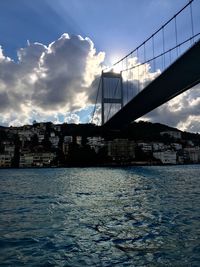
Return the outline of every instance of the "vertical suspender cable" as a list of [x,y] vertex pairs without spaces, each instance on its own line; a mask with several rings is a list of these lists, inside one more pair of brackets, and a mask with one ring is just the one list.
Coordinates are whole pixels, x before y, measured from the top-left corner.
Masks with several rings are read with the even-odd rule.
[[[192,6],[192,2],[190,2],[190,10],[191,24],[191,29],[192,37],[194,37],[194,29],[193,16]],[[194,38],[191,39],[191,44],[195,43],[194,42]]]
[[176,42],[176,46],[177,58],[178,56],[178,42],[177,29],[177,25],[176,16],[174,17],[175,25],[175,34]]
[[154,35],[152,35],[152,42],[153,56],[153,67],[154,73],[156,69],[155,64],[155,53],[154,40]]
[[[126,71],[126,104],[128,101],[128,71]],[[128,57],[126,57],[126,70],[128,67]]]
[[[123,90],[123,100],[125,105],[125,90],[124,89],[125,89],[125,80],[122,80],[122,84],[123,84],[123,89],[122,89]],[[121,76],[122,75],[122,77],[123,77],[123,68],[124,68],[123,60],[121,62],[122,62]],[[123,78],[122,78],[123,79]]]
[[130,58],[127,58],[127,66],[128,70],[127,75],[127,102],[129,102],[130,90],[130,69],[129,71]]
[[101,95],[102,93],[101,98],[101,124],[103,125],[104,124],[104,120],[105,116],[103,115],[105,115],[104,108],[104,89],[105,85],[104,87],[104,81],[103,72],[102,72],[101,87],[102,91],[101,89]]
[[169,55],[170,65],[172,61],[171,50],[169,51]]
[[163,71],[165,67],[165,40],[164,31],[164,27],[162,27],[162,35],[163,49]]
[[[155,36],[158,32],[160,32],[161,29],[167,25],[172,21],[175,20],[175,30],[177,34],[176,19],[180,13],[188,7],[194,0],[189,0],[189,2],[182,8],[172,17],[156,31],[154,33]],[[133,52],[135,52],[135,51],[143,46],[145,42],[149,41],[152,37],[152,35],[146,39],[143,43],[138,46],[128,54],[119,60],[115,63],[112,65],[114,66],[121,62],[123,60]],[[176,47],[178,43],[177,44],[177,39],[176,42]]]
[[[119,82],[119,77],[118,79],[115,86],[114,91],[113,99],[116,97],[117,89]],[[111,102],[108,110],[107,118],[107,122],[108,121],[112,107],[113,102],[112,104]]]
[[[135,97],[134,96],[134,69],[132,69],[131,72],[131,82],[132,80],[131,85],[132,85],[131,92],[131,98]],[[134,56],[132,52],[132,65],[131,66],[133,67],[134,60]]]
[[[139,67],[138,65],[137,70],[138,81],[137,84],[137,95],[139,92],[140,83],[139,78]],[[137,50],[137,61],[139,65],[139,57],[138,48]]]
[[[146,67],[146,63],[144,63],[144,75],[143,84],[143,88],[141,89],[144,89],[146,80],[146,71],[147,73]],[[146,62],[146,42],[144,42],[144,62]]]

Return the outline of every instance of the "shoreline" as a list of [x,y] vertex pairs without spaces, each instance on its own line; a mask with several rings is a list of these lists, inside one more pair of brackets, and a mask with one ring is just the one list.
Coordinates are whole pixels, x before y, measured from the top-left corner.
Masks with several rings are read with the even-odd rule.
[[18,167],[1,167],[0,170],[11,169],[47,169],[68,168],[95,168],[114,167],[118,168],[121,167],[133,167],[152,166],[181,166],[196,165],[200,165],[200,163],[193,163],[175,164],[167,164],[157,163],[137,161],[138,162],[124,163],[114,163],[96,164],[74,164],[58,166],[39,166],[41,167],[36,166]]

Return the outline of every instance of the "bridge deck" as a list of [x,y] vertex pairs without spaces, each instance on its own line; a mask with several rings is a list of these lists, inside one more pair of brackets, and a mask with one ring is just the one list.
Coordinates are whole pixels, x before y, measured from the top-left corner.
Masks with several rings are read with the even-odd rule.
[[110,119],[104,124],[104,127],[118,129],[125,126],[168,101],[176,96],[189,89],[200,82],[200,39],[188,50],[169,67],[159,76],[153,81],[135,97],[125,106]]

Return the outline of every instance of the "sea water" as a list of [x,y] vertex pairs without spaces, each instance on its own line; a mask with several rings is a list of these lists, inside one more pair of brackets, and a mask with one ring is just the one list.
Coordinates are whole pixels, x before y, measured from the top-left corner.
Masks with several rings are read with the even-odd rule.
[[68,266],[72,267],[81,266],[178,266],[200,266],[200,165],[189,165],[187,166],[137,167],[117,168],[92,168],[14,169],[0,170],[0,266]]

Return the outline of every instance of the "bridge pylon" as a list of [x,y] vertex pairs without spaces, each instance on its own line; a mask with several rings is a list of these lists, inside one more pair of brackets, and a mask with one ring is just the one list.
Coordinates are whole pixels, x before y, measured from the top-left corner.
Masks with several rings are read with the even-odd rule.
[[[117,104],[120,106],[120,110],[123,106],[123,88],[122,73],[108,72],[102,72],[101,79],[102,80],[101,87],[101,120],[102,126],[105,122],[105,110],[106,104],[110,104],[109,108],[108,109],[108,113],[109,113],[111,112],[111,108],[113,104]],[[109,114],[107,116],[107,120],[109,116]]]

